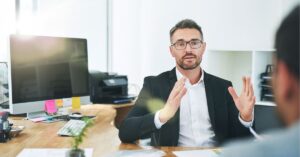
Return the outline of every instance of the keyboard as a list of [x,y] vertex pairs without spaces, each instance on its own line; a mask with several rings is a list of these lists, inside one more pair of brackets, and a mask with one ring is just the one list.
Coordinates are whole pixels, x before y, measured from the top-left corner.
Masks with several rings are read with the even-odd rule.
[[65,136],[77,136],[85,126],[87,124],[84,121],[80,120],[69,120],[57,133],[58,135]]

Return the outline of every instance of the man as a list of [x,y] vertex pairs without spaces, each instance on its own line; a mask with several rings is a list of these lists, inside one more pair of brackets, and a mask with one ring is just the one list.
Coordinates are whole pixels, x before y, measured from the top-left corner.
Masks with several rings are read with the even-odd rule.
[[239,156],[248,157],[300,157],[300,99],[299,56],[299,34],[300,36],[299,27],[299,18],[300,8],[298,5],[284,20],[278,30],[276,36],[275,45],[276,51],[274,58],[275,70],[273,76],[273,88],[278,112],[282,120],[286,124],[287,128],[268,134],[263,141],[238,143],[236,145],[224,150],[223,156],[230,157],[241,157]]
[[[121,125],[119,129],[119,136],[122,142],[133,142],[139,139],[151,137],[151,145],[158,146],[200,146],[209,147],[216,146],[222,143],[226,140],[249,135],[249,131],[246,127],[251,127],[254,118],[252,113],[255,100],[253,93],[253,89],[249,78],[244,78],[244,90],[240,97],[236,96],[234,100],[228,91],[228,87],[232,86],[231,82],[222,79],[204,72],[200,65],[206,46],[201,28],[194,21],[186,19],[181,21],[170,30],[170,38],[171,42],[170,51],[176,62],[176,67],[170,71],[165,72],[155,77],[151,76],[144,79],[144,85],[134,106]],[[234,101],[237,106],[240,112],[240,116],[234,104]],[[230,88],[230,92],[234,94],[234,90]]]

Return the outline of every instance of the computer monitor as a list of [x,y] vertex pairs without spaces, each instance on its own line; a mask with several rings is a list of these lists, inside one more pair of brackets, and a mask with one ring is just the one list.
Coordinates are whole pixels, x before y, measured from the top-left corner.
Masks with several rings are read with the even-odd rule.
[[45,101],[49,100],[76,97],[81,97],[81,101],[89,101],[89,83],[87,45],[87,39],[56,37],[36,36],[20,35],[10,35],[10,55],[8,75],[9,85],[9,96],[10,110],[11,114],[16,114],[43,111]]

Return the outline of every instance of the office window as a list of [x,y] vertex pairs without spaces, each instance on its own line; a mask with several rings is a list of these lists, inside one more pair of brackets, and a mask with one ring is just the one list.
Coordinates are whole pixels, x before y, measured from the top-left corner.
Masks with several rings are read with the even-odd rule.
[[9,44],[8,39],[9,34],[13,34],[17,33],[25,35],[31,35],[54,36],[67,37],[86,38],[88,41],[88,45],[89,69],[92,70],[107,71],[107,0],[88,0],[90,1],[82,0],[1,0],[0,3],[0,48],[0,61],[6,61],[8,58],[8,48]]
[[15,31],[15,1],[11,0],[1,0],[0,3],[0,44],[0,61],[7,61],[8,53],[8,49],[9,43],[8,45],[9,34],[14,33]]
[[33,20],[31,26],[32,29],[25,29],[21,34],[26,34],[48,36],[72,37],[79,38],[83,38],[87,39],[88,43],[88,48],[89,70],[95,70],[106,71],[107,67],[107,21],[106,10],[107,12],[106,0],[88,0],[90,1],[82,0],[34,0],[31,9],[35,12],[29,20]]

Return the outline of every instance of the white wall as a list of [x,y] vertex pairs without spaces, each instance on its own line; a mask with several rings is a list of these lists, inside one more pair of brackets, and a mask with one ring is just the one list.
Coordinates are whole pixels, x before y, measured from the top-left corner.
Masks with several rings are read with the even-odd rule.
[[135,83],[139,82],[144,76],[140,73],[142,70],[144,65],[142,57],[141,49],[143,45],[141,45],[141,34],[140,32],[141,24],[140,20],[141,16],[141,0],[112,0],[111,12],[112,14],[111,41],[112,41],[111,45],[112,49],[111,53],[112,55],[112,71],[117,73],[122,74],[128,75],[130,83]]
[[[79,37],[88,39],[89,59],[89,67],[93,70],[97,70],[106,71],[107,67],[107,42],[109,42],[111,51],[112,59],[111,61],[112,71],[128,75],[130,83],[136,83],[141,86],[145,76],[150,75],[156,75],[164,71],[172,68],[175,64],[169,53],[169,30],[173,26],[180,20],[186,18],[194,19],[203,29],[208,50],[245,50],[256,49],[261,50],[273,48],[274,32],[281,20],[299,0],[227,0],[209,0],[211,1],[200,0],[110,0],[112,5],[110,10],[111,14],[110,41],[107,41],[106,18],[107,15],[106,0],[37,0],[38,4],[38,9],[35,16],[26,20],[20,26],[22,34],[30,34],[60,36]],[[14,1],[8,0],[0,0],[0,60],[6,60],[8,47],[7,36],[15,31],[14,15]]]
[[82,38],[86,38],[88,42],[88,49],[89,69],[94,70],[107,71],[107,61],[106,63],[107,55],[107,19],[106,0],[89,0],[88,2],[85,0],[38,0],[38,9],[35,15],[31,17],[22,17],[26,20],[19,26],[21,34],[28,34],[39,35],[52,36],[71,37]]
[[[113,48],[113,71],[128,74],[130,81],[142,85],[143,77],[149,75],[156,75],[164,71],[172,68],[175,64],[169,53],[169,29],[179,21],[185,18],[189,18],[195,20],[203,29],[205,41],[207,42],[207,49],[228,50],[250,50],[257,49],[261,50],[273,48],[273,35],[282,16],[282,0],[242,0],[225,0],[227,1],[213,0],[208,1],[202,0],[144,0],[137,2],[137,0],[114,0],[113,8],[114,20],[113,31],[122,30],[114,33],[112,41]],[[207,62],[213,62],[213,59]]]

